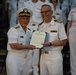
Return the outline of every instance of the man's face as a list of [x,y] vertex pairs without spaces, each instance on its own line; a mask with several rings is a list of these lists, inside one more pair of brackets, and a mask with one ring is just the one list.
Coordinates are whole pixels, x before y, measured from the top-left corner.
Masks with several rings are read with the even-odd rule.
[[45,6],[41,8],[41,15],[43,19],[43,21],[47,22],[51,20],[50,19],[52,18],[52,13],[53,13],[50,7],[46,6]]
[[19,22],[22,27],[26,27],[28,24],[30,20],[30,17],[19,17]]

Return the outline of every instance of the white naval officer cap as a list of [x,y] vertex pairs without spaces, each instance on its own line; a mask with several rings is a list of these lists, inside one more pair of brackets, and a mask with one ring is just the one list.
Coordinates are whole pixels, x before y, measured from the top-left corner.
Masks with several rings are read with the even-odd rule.
[[43,6],[48,5],[48,7],[49,5],[54,14],[54,7],[52,3],[48,3],[46,2],[41,5]]
[[19,10],[18,8],[17,15],[19,17],[31,17],[33,14],[32,10],[25,8],[20,8]]

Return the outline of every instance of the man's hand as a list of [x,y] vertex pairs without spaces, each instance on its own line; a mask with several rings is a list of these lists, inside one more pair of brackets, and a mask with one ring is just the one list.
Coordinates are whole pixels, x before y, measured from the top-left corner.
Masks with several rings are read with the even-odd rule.
[[42,43],[42,45],[46,47],[51,45],[50,44],[49,42],[45,42],[47,43]]

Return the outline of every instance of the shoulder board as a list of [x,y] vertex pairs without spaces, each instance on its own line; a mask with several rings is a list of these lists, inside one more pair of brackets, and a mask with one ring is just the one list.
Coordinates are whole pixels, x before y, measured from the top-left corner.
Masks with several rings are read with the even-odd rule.
[[16,29],[20,27],[19,25],[18,25],[12,26]]
[[61,23],[63,21],[59,20],[53,20],[56,22]]

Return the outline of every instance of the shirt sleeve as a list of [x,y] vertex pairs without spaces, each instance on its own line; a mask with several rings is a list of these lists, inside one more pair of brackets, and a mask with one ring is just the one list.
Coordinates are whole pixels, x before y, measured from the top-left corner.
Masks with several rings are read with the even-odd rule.
[[62,40],[67,39],[67,36],[65,30],[63,23],[61,23],[59,27],[59,39]]
[[8,37],[8,41],[9,45],[11,43],[17,43],[18,39],[18,34],[16,29],[12,28],[8,31],[7,35]]

